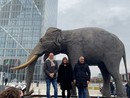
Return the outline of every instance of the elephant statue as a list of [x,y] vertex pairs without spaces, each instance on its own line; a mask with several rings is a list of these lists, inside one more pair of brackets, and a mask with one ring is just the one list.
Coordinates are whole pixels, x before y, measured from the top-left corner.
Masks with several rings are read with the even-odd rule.
[[[125,67],[126,74],[127,73],[126,56],[124,44],[122,42],[118,37],[111,33],[103,29],[95,27],[91,27],[81,28],[73,30],[61,30],[57,28],[51,27],[46,31],[46,32],[44,36],[40,39],[38,43],[32,51],[29,57],[27,62],[25,64],[12,68],[14,70],[18,70],[27,67],[27,76],[28,78],[26,79],[27,87],[27,92],[29,92],[29,89],[33,78],[34,68],[36,62],[38,58],[44,54],[44,60],[46,60],[48,56],[49,53],[52,52],[56,55],[60,53],[63,53],[67,55],[73,68],[77,61],[80,56],[85,56],[86,59],[87,57],[87,62],[89,65],[93,65],[98,66],[102,74],[104,82],[103,83],[103,96],[110,97],[110,76],[112,76],[116,84],[117,96],[121,98],[126,98],[126,92],[124,91],[122,83],[119,72],[119,67],[121,59],[123,58]],[[128,76],[127,79],[128,81]]]

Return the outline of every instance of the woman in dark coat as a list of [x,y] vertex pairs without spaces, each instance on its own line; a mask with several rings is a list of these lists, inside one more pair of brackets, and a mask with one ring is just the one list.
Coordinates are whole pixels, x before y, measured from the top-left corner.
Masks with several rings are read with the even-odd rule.
[[65,98],[65,90],[67,90],[67,98],[70,98],[70,94],[71,96],[70,91],[72,89],[73,75],[73,73],[72,68],[68,61],[66,57],[64,57],[61,64],[60,64],[58,72],[58,76],[57,81],[59,84],[61,88],[62,92],[62,97]]

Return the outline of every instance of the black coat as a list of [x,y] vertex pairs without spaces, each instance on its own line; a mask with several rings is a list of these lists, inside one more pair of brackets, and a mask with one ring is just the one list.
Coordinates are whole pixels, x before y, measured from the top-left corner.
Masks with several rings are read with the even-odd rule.
[[76,86],[79,87],[87,87],[88,86],[87,81],[90,81],[90,74],[91,76],[90,70],[88,66],[89,65],[85,63],[83,64],[82,64],[78,62],[75,66],[74,69],[74,80],[76,80]]
[[110,87],[111,91],[114,91],[114,86],[112,82],[110,82]]
[[124,86],[126,86],[126,90],[128,98],[130,98],[130,85],[128,83]]
[[67,64],[67,66],[64,66],[64,64],[62,64],[59,66],[58,75],[57,82],[60,83],[61,89],[64,90],[68,90],[72,89],[73,75],[73,73],[72,68],[70,64]]

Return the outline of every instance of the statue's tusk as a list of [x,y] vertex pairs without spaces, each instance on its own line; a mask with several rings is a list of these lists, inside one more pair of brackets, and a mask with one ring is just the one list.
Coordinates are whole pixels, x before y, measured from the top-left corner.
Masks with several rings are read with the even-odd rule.
[[38,55],[33,55],[30,60],[23,64],[19,66],[11,68],[11,70],[19,70],[24,68],[28,66],[35,60],[38,58]]

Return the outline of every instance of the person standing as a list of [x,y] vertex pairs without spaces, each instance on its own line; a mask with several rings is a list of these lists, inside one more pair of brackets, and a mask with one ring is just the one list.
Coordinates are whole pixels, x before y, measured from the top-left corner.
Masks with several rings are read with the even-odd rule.
[[5,78],[5,86],[6,86],[8,82],[8,78]]
[[110,85],[111,95],[114,95],[114,91],[115,89],[114,85],[112,81],[110,81]]
[[47,91],[46,89],[47,98],[51,98],[50,95],[50,84],[52,83],[54,90],[54,98],[57,98],[57,92],[58,94],[57,85],[57,76],[58,68],[58,64],[56,60],[54,60],[54,54],[52,53],[50,53],[48,58],[49,59],[45,61],[44,64],[44,69],[46,80],[46,85]]
[[58,82],[62,91],[62,98],[65,98],[65,90],[67,90],[67,98],[70,98],[70,94],[71,96],[70,91],[72,89],[73,77],[73,73],[72,68],[68,61],[66,57],[65,56],[62,60],[62,62],[59,67],[58,74],[57,82]]
[[78,98],[87,98],[87,87],[90,81],[90,77],[91,75],[90,70],[88,65],[85,61],[85,59],[82,55],[79,59],[78,63],[75,65],[74,70],[74,82],[76,85],[78,89]]
[[130,81],[125,85],[126,89],[127,97],[130,98]]

